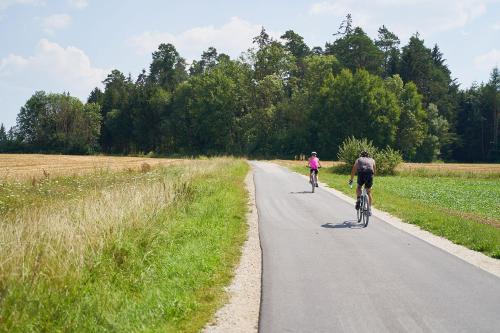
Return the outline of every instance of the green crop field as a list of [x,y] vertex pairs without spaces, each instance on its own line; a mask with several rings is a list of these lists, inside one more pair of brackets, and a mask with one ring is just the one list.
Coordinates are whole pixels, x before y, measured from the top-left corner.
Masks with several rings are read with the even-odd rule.
[[0,186],[0,332],[59,331],[102,332],[110,331],[131,332],[151,331],[172,332],[198,332],[225,300],[224,286],[229,283],[246,234],[247,195],[242,183],[249,167],[244,160],[222,158],[218,159],[182,161],[151,167],[143,163],[139,169],[126,167],[121,170],[102,170],[73,175],[69,166],[67,174],[43,177],[38,170],[35,177],[3,179]]
[[[413,169],[404,168],[393,176],[376,176],[373,189],[375,207],[393,214],[407,222],[417,225],[426,230],[474,250],[482,252],[491,257],[500,258],[500,176],[498,172],[498,165],[494,165],[488,170],[484,167],[473,176],[474,169],[462,171],[452,167],[447,171],[444,164],[437,170],[433,170],[427,166],[423,170],[416,165],[412,165]],[[335,173],[333,168],[324,168],[320,174],[320,181],[355,198],[355,189],[350,189],[347,183],[350,176],[343,174]],[[280,164],[287,166],[300,173],[306,174],[307,170],[303,167],[303,163],[279,161]]]

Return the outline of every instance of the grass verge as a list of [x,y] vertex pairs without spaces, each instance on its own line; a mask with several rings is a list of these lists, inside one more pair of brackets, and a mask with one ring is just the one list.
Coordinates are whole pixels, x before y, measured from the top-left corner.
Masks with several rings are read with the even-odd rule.
[[245,161],[230,159],[215,159],[204,161],[196,161],[180,166],[159,167],[147,173],[130,172],[117,175],[119,182],[104,182],[71,201],[54,199],[46,206],[34,204],[33,208],[16,205],[13,213],[1,221],[0,312],[0,331],[11,332],[44,331],[130,331],[197,332],[210,319],[225,297],[223,287],[229,283],[246,235],[245,217],[247,198],[243,183],[248,167]]
[[[407,173],[403,175],[389,176],[376,176],[373,189],[376,208],[386,211],[409,223],[417,225],[423,229],[437,235],[448,239],[455,243],[483,253],[494,258],[500,258],[500,193],[500,182],[498,178],[491,179],[479,177],[475,179],[470,177],[445,177],[434,174],[430,177],[424,177],[423,174],[411,175]],[[347,186],[348,175],[335,173],[330,169],[324,168],[320,176],[321,181],[338,190],[354,198],[356,192]],[[307,174],[307,170],[302,166],[292,164],[280,163],[302,174]]]

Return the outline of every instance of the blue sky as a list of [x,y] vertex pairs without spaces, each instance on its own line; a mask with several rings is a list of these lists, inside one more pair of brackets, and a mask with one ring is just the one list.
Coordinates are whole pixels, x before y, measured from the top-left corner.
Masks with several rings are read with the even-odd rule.
[[134,76],[150,63],[151,54],[160,42],[172,42],[187,60],[197,59],[203,50],[211,46],[234,57],[250,47],[252,39],[263,25],[275,38],[290,28],[302,35],[310,46],[324,46],[325,41],[331,41],[343,17],[348,13],[352,14],[355,25],[360,25],[371,37],[375,37],[378,27],[384,24],[401,38],[403,46],[414,32],[418,31],[430,48],[436,42],[440,47],[454,76],[465,88],[476,82],[487,81],[491,68],[500,65],[500,0],[353,0],[239,1],[222,0],[202,1],[189,0],[179,1],[145,0],[141,1],[95,0],[0,0],[0,121],[8,127],[14,125],[19,109],[36,89],[54,92],[68,91],[84,101],[92,88],[99,85],[110,70],[116,68]]

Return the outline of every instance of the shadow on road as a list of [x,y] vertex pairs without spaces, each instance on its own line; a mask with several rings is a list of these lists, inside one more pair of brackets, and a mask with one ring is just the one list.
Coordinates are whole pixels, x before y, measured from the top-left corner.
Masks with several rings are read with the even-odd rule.
[[299,192],[291,192],[288,194],[314,194],[310,191],[301,191]]
[[356,220],[348,220],[350,221],[345,221],[340,224],[339,224],[326,223],[322,225],[320,226],[324,228],[339,229],[349,228],[352,229],[362,229],[363,227],[363,225],[358,223]]

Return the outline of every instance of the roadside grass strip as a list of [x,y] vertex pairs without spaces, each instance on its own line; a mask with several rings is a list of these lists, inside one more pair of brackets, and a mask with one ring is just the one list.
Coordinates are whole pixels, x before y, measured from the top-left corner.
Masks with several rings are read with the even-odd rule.
[[[409,223],[414,224],[436,235],[446,238],[455,243],[485,254],[494,258],[500,258],[500,178],[443,177],[435,174],[431,177],[424,177],[420,174],[417,176],[403,175],[375,177],[373,190],[374,196],[374,206],[379,209],[390,213]],[[330,169],[324,168],[320,175],[320,180],[332,187],[354,198],[356,191],[347,185],[349,175],[333,173]],[[288,165],[295,171],[305,175],[309,174],[303,167]]]
[[[227,298],[224,288],[230,281],[246,235],[247,194],[244,185],[244,179],[249,167],[244,160],[224,158],[205,160],[193,160],[176,165],[155,168],[147,172],[132,171],[59,178],[41,186],[45,188],[24,201],[8,200],[2,208],[5,213],[0,221],[0,332],[54,331],[105,332],[198,332]],[[3,183],[15,196],[16,189],[30,185]],[[64,193],[80,192],[69,200]],[[58,190],[62,181],[64,190]]]

